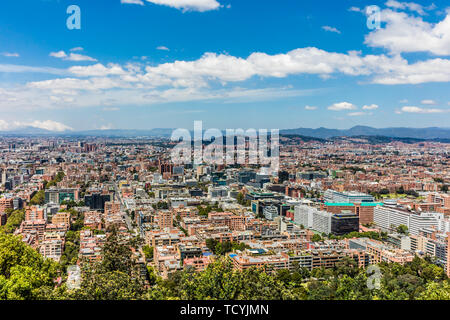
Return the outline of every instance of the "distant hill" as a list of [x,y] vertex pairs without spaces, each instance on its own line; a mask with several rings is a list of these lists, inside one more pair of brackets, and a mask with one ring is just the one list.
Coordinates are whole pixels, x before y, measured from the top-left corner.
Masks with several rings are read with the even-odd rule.
[[392,137],[405,138],[428,139],[450,139],[450,128],[441,128],[437,127],[421,128],[394,127],[390,128],[376,128],[365,126],[356,126],[349,129],[340,130],[338,129],[330,129],[322,127],[316,129],[306,128],[288,129],[280,130],[280,134],[288,135],[287,134],[301,135],[321,138],[325,139],[340,136],[377,136]]
[[328,141],[325,139],[314,137],[301,135],[295,134],[281,134],[280,136],[285,138],[294,139],[292,140],[298,139],[303,141],[304,142],[308,142],[315,141],[323,143]]
[[330,141],[337,141],[348,140],[354,142],[362,141],[360,143],[377,144],[381,144],[395,142],[400,142],[408,144],[411,144],[423,142],[433,142],[450,143],[450,139],[442,139],[438,138],[432,139],[423,139],[404,137],[395,137],[377,136],[373,136],[361,135],[359,136],[354,136],[348,137],[342,136],[338,137],[334,137],[327,139]]
[[[423,140],[432,140],[446,142],[450,141],[450,128],[441,128],[437,127],[421,128],[394,127],[390,128],[376,128],[365,126],[356,126],[349,129],[331,129],[322,127],[314,129],[310,128],[284,129],[280,130],[280,135],[296,137],[300,138],[304,141],[309,141],[321,139],[328,139],[338,137],[366,137],[370,136],[377,137],[383,137],[380,141],[387,138],[407,138]],[[145,130],[139,129],[114,129],[100,130],[70,131],[58,132],[32,127],[26,127],[9,131],[0,131],[0,135],[5,136],[62,136],[83,137],[87,136],[108,137],[122,137],[126,138],[135,137],[170,137],[174,129],[170,128],[157,128]],[[190,132],[192,137],[194,132]],[[409,140],[412,144],[414,140]],[[376,142],[373,138],[371,141]]]

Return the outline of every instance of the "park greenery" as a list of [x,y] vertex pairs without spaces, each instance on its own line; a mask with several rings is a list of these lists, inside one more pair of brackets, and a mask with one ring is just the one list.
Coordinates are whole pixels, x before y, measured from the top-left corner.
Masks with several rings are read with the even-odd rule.
[[247,199],[245,199],[245,195],[241,192],[237,194],[237,199],[236,197],[238,204],[249,207],[251,205],[251,201]]
[[206,239],[206,244],[209,250],[216,255],[223,255],[227,253],[231,252],[235,250],[244,250],[249,247],[245,244],[243,243],[226,241],[220,242],[218,240],[214,239]]
[[[252,268],[241,271],[234,269],[230,257],[219,251],[216,260],[200,273],[189,269],[172,274],[168,279],[163,279],[156,275],[153,267],[144,268],[147,274],[143,279],[141,266],[137,264],[133,256],[133,248],[139,247],[139,242],[134,239],[125,239],[114,231],[110,233],[103,249],[103,259],[96,263],[82,263],[82,279],[80,289],[68,289],[65,284],[66,276],[63,265],[44,258],[37,252],[21,241],[19,237],[0,231],[0,299],[91,300],[170,299],[192,299],[196,300],[213,299],[237,299],[254,300],[267,299],[290,300],[423,300],[450,299],[450,283],[443,269],[433,264],[429,260],[416,257],[413,261],[402,265],[395,263],[379,263],[380,287],[371,290],[367,284],[373,276],[367,273],[367,269],[359,267],[353,259],[346,258],[337,263],[334,268],[319,268],[311,270],[296,266],[290,270],[285,269],[276,271]],[[77,242],[77,235],[76,231],[68,236],[71,242]],[[70,252],[65,253],[71,264],[76,256]],[[212,247],[214,241],[208,241]],[[237,245],[230,244],[232,249]],[[218,250],[217,242],[214,250]],[[145,248],[148,254],[150,248]],[[60,276],[62,281],[56,281]]]
[[223,209],[219,207],[218,206],[217,204],[211,205],[210,204],[204,205],[197,205],[198,215],[205,217],[207,217],[210,212],[223,212]]
[[21,209],[22,210],[15,210],[9,209],[6,211],[7,217],[7,223],[3,226],[0,227],[0,231],[3,231],[7,233],[12,233],[20,226],[22,222],[25,218],[25,210]]

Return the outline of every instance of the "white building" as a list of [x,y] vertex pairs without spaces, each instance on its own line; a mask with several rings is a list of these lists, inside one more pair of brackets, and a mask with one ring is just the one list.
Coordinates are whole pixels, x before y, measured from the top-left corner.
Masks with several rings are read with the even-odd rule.
[[298,225],[302,225],[306,228],[312,228],[313,226],[313,212],[318,210],[316,208],[306,205],[297,205],[296,207],[295,205],[294,216],[294,222]]
[[316,210],[313,214],[313,225],[312,229],[321,233],[330,234],[331,232],[331,223],[332,213],[328,213],[330,212]]
[[226,187],[222,186],[218,186],[216,187],[210,186],[208,189],[208,198],[218,198],[227,197],[229,189]]
[[294,222],[298,225],[303,225],[305,228],[312,229],[321,233],[331,234],[331,223],[332,213],[327,212],[319,210],[314,207],[306,205],[296,205],[294,212]]
[[401,225],[407,226],[410,234],[415,235],[419,235],[419,229],[423,228],[432,227],[438,227],[438,220],[434,214],[430,213],[423,213],[419,214],[400,209],[386,207],[376,206],[374,210],[374,223],[380,227],[384,229],[394,229]]
[[263,214],[267,220],[274,220],[277,216],[278,218],[278,210],[276,206],[272,205],[264,207],[263,212]]

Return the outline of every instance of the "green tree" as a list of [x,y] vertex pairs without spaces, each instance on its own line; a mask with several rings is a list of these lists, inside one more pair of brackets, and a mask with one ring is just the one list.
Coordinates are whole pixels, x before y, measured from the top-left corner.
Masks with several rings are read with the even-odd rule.
[[97,267],[103,272],[107,272],[120,271],[126,273],[130,273],[132,269],[135,265],[132,255],[131,243],[129,241],[121,239],[117,231],[117,229],[113,228],[107,238],[107,240],[102,249],[102,259],[100,265]]
[[408,233],[408,227],[405,225],[399,225],[396,229],[397,232],[403,234],[407,235]]
[[49,259],[44,259],[41,255],[26,244],[18,237],[0,232],[0,299],[14,299],[18,300],[27,299],[38,299],[42,298],[42,292],[53,290],[54,282],[58,272],[58,267],[56,263]]
[[154,248],[150,246],[146,245],[142,247],[142,249],[144,253],[146,260],[149,261],[153,260]]
[[447,281],[445,281],[440,283],[436,282],[431,282],[426,285],[425,290],[421,293],[417,299],[420,300],[450,300],[450,283]]
[[43,205],[45,202],[45,192],[44,190],[40,190],[34,195],[30,201],[30,205]]
[[68,299],[87,300],[132,300],[141,299],[143,294],[145,293],[142,283],[141,283],[127,273],[120,271],[99,272],[97,269],[88,269],[83,272],[83,280],[80,289],[72,292],[68,295]]
[[21,209],[22,210],[16,210],[11,213],[10,214],[7,221],[6,225],[0,227],[0,230],[2,230],[7,233],[13,233],[21,224],[23,220],[24,222],[25,216],[25,210]]

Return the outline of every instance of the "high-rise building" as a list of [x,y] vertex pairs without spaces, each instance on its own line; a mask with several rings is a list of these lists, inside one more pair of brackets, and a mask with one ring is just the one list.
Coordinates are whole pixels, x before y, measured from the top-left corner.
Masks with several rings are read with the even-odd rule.
[[8,209],[14,209],[13,198],[7,198],[5,197],[0,199],[0,212],[4,212]]
[[171,211],[167,210],[160,210],[157,215],[158,217],[158,224],[160,228],[161,229],[168,228],[172,228],[173,226],[173,216]]
[[119,213],[121,207],[119,202],[109,201],[110,202],[105,202],[105,204],[104,211],[106,215],[111,215]]
[[71,223],[71,214],[68,212],[60,212],[52,216],[52,224],[63,224],[69,227]]
[[269,206],[264,207],[263,212],[264,217],[268,220],[275,220],[273,219],[279,216],[277,207],[273,205],[269,205]]
[[332,214],[328,212],[317,210],[313,212],[313,224],[312,229],[321,233],[330,234],[331,232],[331,222]]
[[46,220],[47,217],[46,216],[44,208],[37,206],[31,206],[26,209],[25,216],[25,221],[31,221],[42,220]]
[[313,212],[317,211],[317,209],[311,206],[305,205],[296,205],[294,211],[294,222],[299,225],[301,225],[306,228],[312,228],[313,226]]
[[107,194],[93,193],[89,195],[85,195],[84,199],[85,205],[89,207],[92,210],[99,210],[104,211],[105,205],[106,202],[111,201],[111,195]]
[[359,232],[359,219],[358,215],[351,213],[345,213],[343,212],[338,214],[334,214],[331,219],[331,233],[338,236],[346,234],[352,232]]

